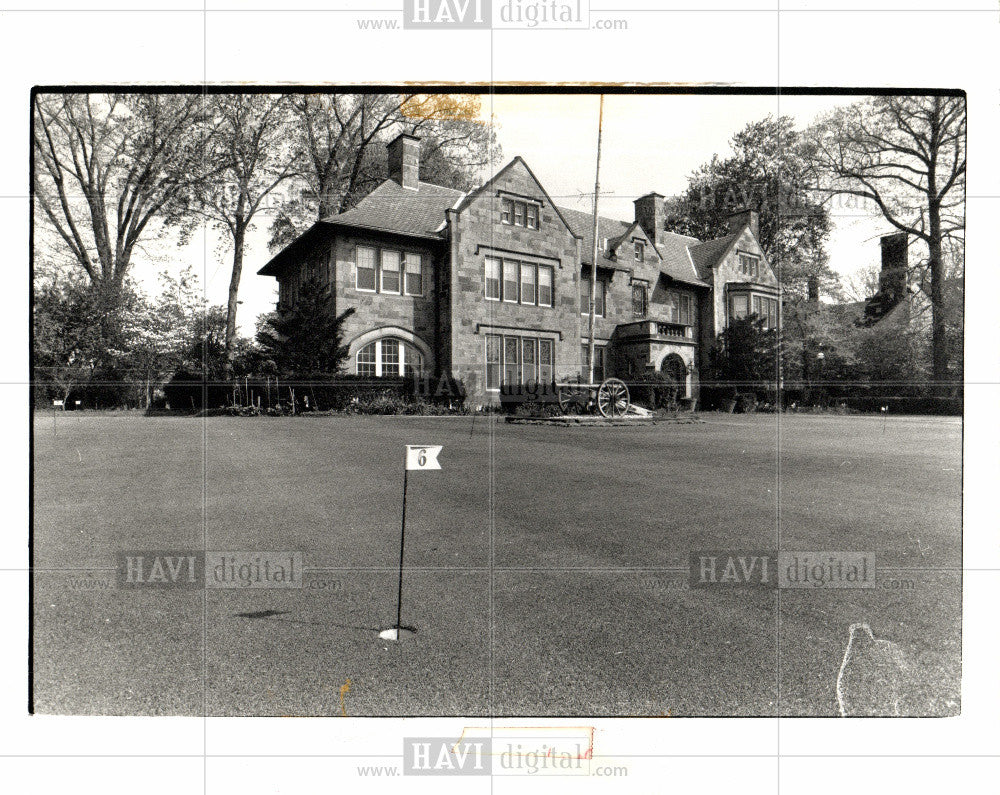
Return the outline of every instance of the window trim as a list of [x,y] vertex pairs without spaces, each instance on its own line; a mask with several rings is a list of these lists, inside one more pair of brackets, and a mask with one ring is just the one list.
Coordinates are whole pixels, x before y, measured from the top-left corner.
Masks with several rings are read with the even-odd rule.
[[[378,247],[359,244],[355,246],[355,290],[367,293],[377,293],[379,284],[379,263],[380,255]],[[372,264],[371,268],[365,268],[366,271],[371,270],[373,274],[373,288],[359,287],[359,276],[360,266],[358,252],[362,249],[373,251],[372,258]]]
[[408,360],[410,355],[414,356],[417,363],[416,372],[418,376],[424,371],[424,355],[417,347],[402,338],[387,334],[373,340],[359,347],[353,356],[354,373],[360,376],[359,367],[359,357],[370,348],[373,352],[374,359],[371,363],[374,367],[374,374],[361,376],[364,377],[379,378],[388,376],[383,371],[383,342],[390,340],[396,343],[398,347],[398,354],[397,373],[389,375],[388,377],[399,378],[406,377],[406,371],[407,365],[413,366]]
[[[518,199],[500,196],[500,221],[503,225],[535,230],[540,229],[542,202],[529,199]],[[534,222],[532,225],[529,208],[534,208]],[[520,211],[520,224],[517,220]]]
[[[594,348],[595,352],[595,362],[600,361],[600,367],[595,366],[595,382],[602,382],[607,377],[608,361],[608,342],[595,342]],[[587,342],[581,342],[581,377],[585,377],[589,376],[589,341]],[[601,378],[596,377],[598,370],[600,370]]]
[[[501,298],[502,302],[507,303],[520,304],[520,262],[513,259],[501,259]],[[514,278],[513,282],[515,285],[515,295],[512,299],[507,297],[507,287],[508,281],[507,277],[508,266],[512,266]]]
[[[638,319],[648,317],[649,313],[649,292],[648,285],[643,282],[637,281],[632,283],[632,313],[634,319]],[[636,314],[636,294],[637,290],[641,292],[642,297],[641,314]]]
[[[514,386],[525,386],[531,383],[541,384],[541,367],[549,368],[554,381],[556,370],[556,343],[551,337],[528,334],[503,334],[489,333],[484,335],[484,359],[485,373],[484,390],[491,393],[499,393],[505,383],[504,376],[508,365],[506,358],[508,341],[516,341],[517,359],[515,365],[517,376],[517,382]],[[490,372],[489,347],[491,338],[498,340],[499,358],[491,364],[497,368],[497,386],[490,387]],[[525,341],[530,341],[533,352],[533,379],[525,380],[523,354]],[[542,351],[543,345],[547,347],[550,360],[548,364],[542,365]]]
[[[401,266],[401,294],[411,297],[424,297],[425,293],[424,286],[424,257],[422,253],[414,252],[403,252]],[[415,258],[418,268],[417,273],[420,278],[420,292],[410,292],[407,277],[410,273],[408,266],[411,258]]]
[[[540,264],[536,263],[536,305],[539,307],[554,308],[555,304],[555,270],[552,265]],[[549,299],[547,303],[542,303],[541,298],[541,274],[543,271],[548,274],[548,283],[546,287],[549,293]]]
[[[502,302],[503,284],[503,270],[502,259],[488,256],[484,258],[484,296],[485,300],[498,302]],[[497,286],[496,295],[492,297],[489,293],[489,284],[491,280],[487,268],[491,262],[496,263],[497,267],[497,271],[495,281]]]
[[[402,295],[402,270],[403,256],[402,252],[396,249],[388,248],[379,248],[379,292],[383,294],[398,295]],[[396,263],[397,266],[395,272],[397,280],[397,290],[387,290],[385,287],[385,277],[386,269],[384,266],[385,254],[395,254],[397,258]]]
[[[429,270],[426,266],[426,258],[424,252],[408,249],[362,243],[355,243],[354,250],[354,290],[362,293],[417,298],[425,298],[427,294],[427,277]],[[383,289],[383,276],[384,270],[382,265],[383,255],[387,252],[398,254],[398,265],[399,289],[395,291]],[[364,249],[373,251],[373,267],[364,269],[374,271],[374,288],[359,287],[360,258],[358,252]],[[420,265],[421,285],[421,290],[420,294],[407,292],[406,285],[406,265],[409,257],[416,257]],[[331,257],[331,270],[334,262]]]
[[[607,318],[607,280],[598,277],[597,282],[601,286],[600,301],[598,301],[598,294],[595,290],[595,317]],[[589,316],[589,289],[587,299],[588,309],[583,309],[583,296],[582,289],[584,282],[590,283],[589,277],[585,276],[581,276],[581,309],[580,314],[583,316]],[[597,311],[598,303],[601,307],[602,311]]]
[[[515,305],[543,308],[553,308],[555,304],[555,271],[553,266],[524,260],[486,255],[483,260],[484,287],[483,288],[484,300]],[[524,300],[522,287],[524,283],[523,276],[526,268],[533,272],[534,300],[530,301]],[[490,278],[488,268],[491,262],[497,263],[499,268],[498,279],[498,296],[489,295],[489,286]],[[506,286],[508,282],[504,273],[509,267],[513,267],[516,284],[516,294],[514,298],[508,297]],[[545,287],[549,294],[549,303],[541,302],[542,273],[547,273],[548,283]]]
[[[761,275],[761,256],[752,252],[737,250],[738,270],[742,275],[752,279],[758,279]],[[745,269],[744,265],[744,260],[750,263]]]

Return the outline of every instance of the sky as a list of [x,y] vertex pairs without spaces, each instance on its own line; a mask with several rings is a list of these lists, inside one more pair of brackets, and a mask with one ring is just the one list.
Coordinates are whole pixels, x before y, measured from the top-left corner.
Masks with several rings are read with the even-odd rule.
[[[730,137],[743,127],[770,114],[791,115],[802,128],[817,116],[853,99],[833,96],[611,95],[605,96],[601,170],[600,215],[633,221],[633,200],[652,190],[669,197],[685,189],[688,175],[715,154],[728,155]],[[485,124],[492,118],[502,152],[490,172],[496,171],[515,156],[521,154],[557,204],[590,212],[594,182],[598,110],[597,95],[496,95],[483,97],[482,118]],[[831,267],[844,276],[879,262],[878,237],[893,231],[875,210],[833,209],[833,229],[828,246]],[[241,283],[238,322],[242,334],[252,335],[257,315],[273,310],[277,295],[275,279],[255,275],[270,257],[266,244],[269,219],[262,216],[248,240]],[[171,256],[191,264],[202,275],[208,300],[218,304],[226,303],[232,256],[212,229],[205,236],[196,235],[190,244],[173,250]],[[156,263],[137,261],[133,275],[146,289],[155,289],[155,273],[162,268],[162,258]]]

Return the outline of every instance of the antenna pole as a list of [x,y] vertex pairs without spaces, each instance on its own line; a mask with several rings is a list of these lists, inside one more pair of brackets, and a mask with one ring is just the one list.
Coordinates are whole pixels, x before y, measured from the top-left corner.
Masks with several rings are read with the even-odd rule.
[[595,345],[595,321],[596,299],[597,261],[599,245],[598,230],[598,215],[600,186],[599,182],[602,136],[603,111],[604,95],[600,94],[599,116],[593,211],[593,243],[591,255],[589,328],[588,351],[589,364],[588,373],[588,383],[594,383]]

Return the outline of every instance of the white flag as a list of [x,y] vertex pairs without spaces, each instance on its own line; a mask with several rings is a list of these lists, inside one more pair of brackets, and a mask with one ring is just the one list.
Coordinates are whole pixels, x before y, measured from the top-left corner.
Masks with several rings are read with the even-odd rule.
[[443,446],[411,445],[407,445],[406,460],[406,464],[405,468],[408,470],[440,470],[441,468],[437,458]]

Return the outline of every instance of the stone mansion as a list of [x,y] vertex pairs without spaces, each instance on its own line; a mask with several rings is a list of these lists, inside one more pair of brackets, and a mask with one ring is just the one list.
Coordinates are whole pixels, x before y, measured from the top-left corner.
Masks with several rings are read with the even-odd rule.
[[[258,273],[279,280],[279,309],[293,307],[303,278],[317,277],[332,293],[334,311],[356,310],[344,323],[344,341],[349,347],[348,372],[369,376],[451,375],[462,381],[474,406],[497,400],[501,384],[544,384],[587,376],[590,281],[593,240],[593,215],[556,206],[523,159],[517,156],[480,187],[466,193],[419,180],[419,138],[403,133],[388,145],[389,177],[350,210],[322,219],[277,254]],[[655,369],[678,380],[682,397],[697,397],[698,373],[714,340],[732,318],[754,313],[776,328],[780,322],[778,283],[758,244],[756,212],[734,213],[726,236],[706,242],[665,231],[663,195],[649,193],[636,200],[633,222],[599,217],[597,258],[595,382],[611,375],[634,378]]]

